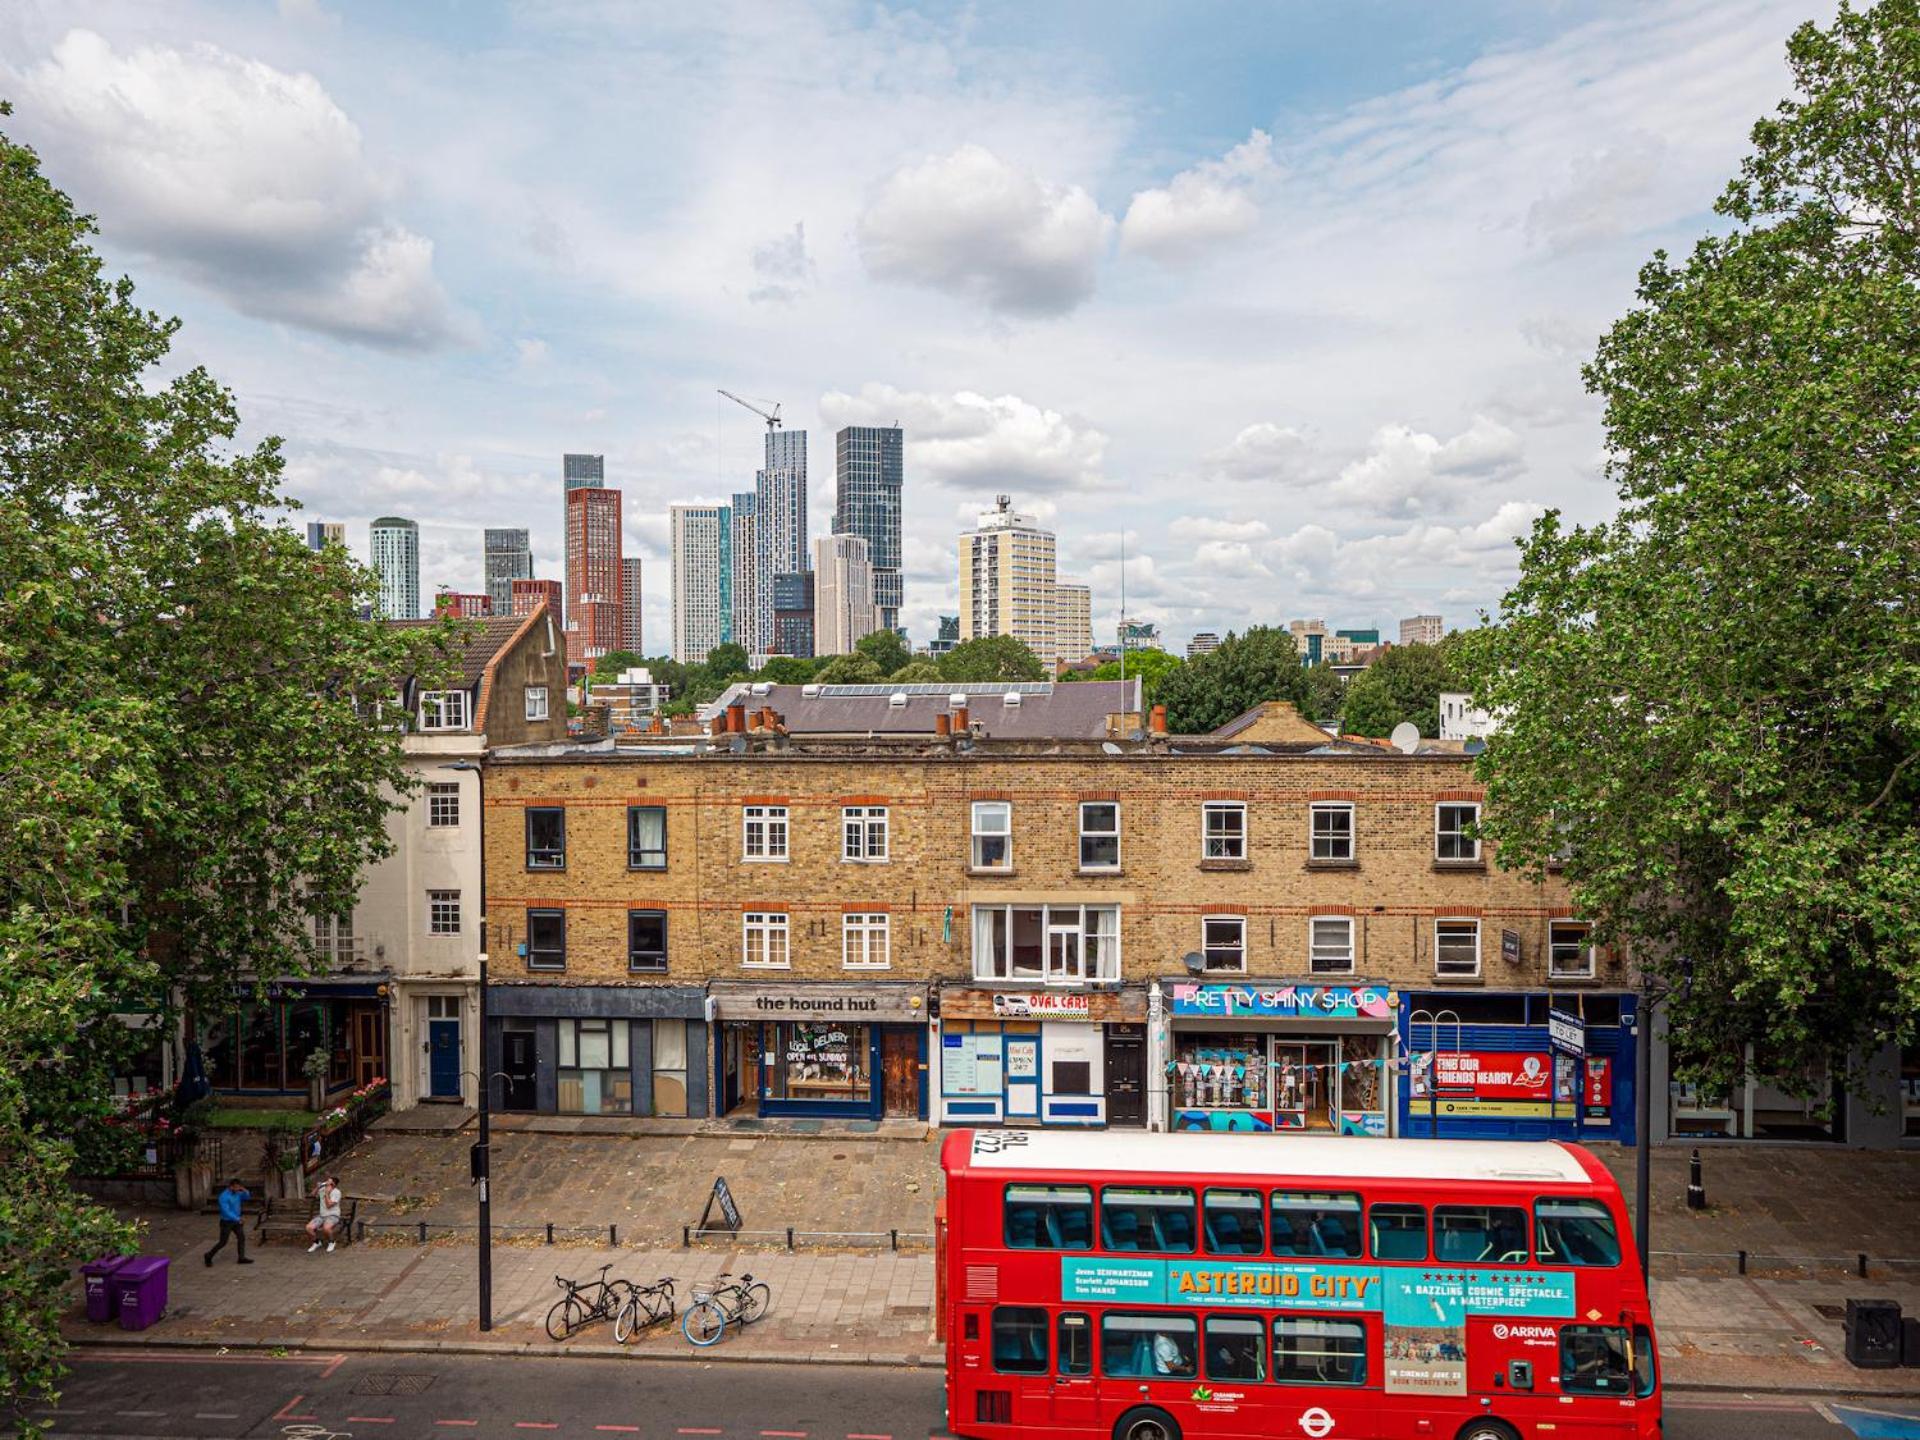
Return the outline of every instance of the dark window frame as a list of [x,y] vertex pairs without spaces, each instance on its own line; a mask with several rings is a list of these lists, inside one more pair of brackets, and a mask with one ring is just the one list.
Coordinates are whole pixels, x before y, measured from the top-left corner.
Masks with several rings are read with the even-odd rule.
[[[1049,1315],[1044,1306],[1002,1305],[994,1307],[989,1320],[989,1359],[994,1373],[1016,1375],[1047,1375],[1050,1366]],[[1037,1332],[1040,1344],[1040,1355],[1028,1358],[1020,1367],[1003,1366],[999,1343],[1003,1318],[1022,1327],[1017,1333],[1023,1337],[1030,1337]]]
[[[525,812],[525,868],[530,871],[563,871],[566,867],[566,811],[564,806],[528,806]],[[534,830],[536,817],[558,816],[558,831],[557,844],[536,846]]]
[[[660,908],[633,908],[628,910],[628,971],[634,973],[666,973],[669,965],[669,912]],[[659,943],[656,963],[639,963],[642,951],[635,938],[636,922],[654,918],[659,921]]]
[[[564,971],[566,967],[567,935],[566,910],[554,907],[530,907],[525,911],[526,929],[526,965],[529,970],[550,971]],[[555,922],[559,925],[559,943],[557,951],[551,947],[537,949],[534,936],[536,919],[542,923]],[[536,957],[543,954],[558,954],[557,962],[542,961]]]
[[[630,870],[649,871],[665,871],[668,867],[668,842],[667,807],[652,805],[627,806],[627,865]],[[658,812],[660,819],[660,845],[657,853],[641,847],[637,839],[635,826],[640,812]],[[658,862],[654,863],[644,858],[654,853],[658,854]]]

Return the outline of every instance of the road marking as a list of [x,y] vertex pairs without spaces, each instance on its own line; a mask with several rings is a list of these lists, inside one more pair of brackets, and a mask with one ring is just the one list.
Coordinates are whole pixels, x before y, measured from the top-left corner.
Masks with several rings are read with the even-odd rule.
[[596,1431],[630,1433],[638,1433],[641,1427],[628,1425],[606,1424],[599,1424],[594,1427]]
[[382,1424],[395,1423],[395,1417],[378,1417],[355,1415],[348,1415],[347,1419],[349,1423],[378,1423]]
[[894,1440],[890,1434],[871,1434],[851,1433],[847,1436],[847,1440]]
[[1839,1419],[1825,1403],[1817,1402],[1809,1402],[1810,1406],[1830,1424],[1838,1425],[1842,1423]]
[[200,1419],[225,1420],[232,1420],[241,1418],[240,1414],[225,1412],[196,1412],[193,1418]]
[[290,1418],[289,1414],[304,1398],[304,1394],[296,1394],[281,1410],[270,1418],[280,1420]]
[[470,1427],[477,1426],[479,1422],[474,1419],[436,1419],[434,1423],[438,1426],[457,1427]]
[[807,1440],[808,1432],[763,1429],[759,1432],[762,1437],[775,1437],[775,1440]]
[[238,1353],[219,1354],[210,1352],[189,1354],[156,1345],[144,1351],[128,1349],[87,1347],[87,1354],[70,1354],[68,1363],[72,1365],[149,1363],[170,1365],[233,1364],[324,1366],[323,1379],[350,1357],[346,1354],[273,1356],[268,1354]]
[[558,1422],[515,1422],[515,1428],[521,1429],[552,1430],[559,1428]]
[[124,1417],[155,1418],[162,1417],[167,1413],[162,1411],[142,1410],[121,1410],[114,1412],[119,1416]]
[[721,1429],[715,1428],[689,1427],[678,1427],[677,1433],[685,1435],[719,1435],[724,1433]]

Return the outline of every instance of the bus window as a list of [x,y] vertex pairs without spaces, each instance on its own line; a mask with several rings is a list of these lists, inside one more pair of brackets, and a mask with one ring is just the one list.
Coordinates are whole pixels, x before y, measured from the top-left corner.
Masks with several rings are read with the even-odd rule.
[[1650,1398],[1657,1387],[1657,1358],[1651,1332],[1647,1327],[1635,1327],[1633,1338],[1633,1359],[1635,1374],[1635,1393],[1640,1398]]
[[1358,1257],[1362,1254],[1361,1207],[1359,1196],[1351,1193],[1275,1192],[1272,1197],[1273,1252],[1278,1255]]
[[1092,1326],[1088,1315],[1081,1312],[1064,1312],[1058,1316],[1057,1333],[1057,1365],[1059,1374],[1071,1376],[1090,1375],[1092,1370]]
[[1194,1196],[1190,1189],[1108,1186],[1101,1192],[1101,1224],[1103,1249],[1122,1252],[1190,1253],[1195,1249]]
[[1631,1387],[1627,1331],[1617,1326],[1569,1325],[1562,1328],[1560,1334],[1560,1386],[1564,1393],[1576,1395],[1625,1395]]
[[1434,1258],[1440,1261],[1469,1264],[1525,1264],[1528,1258],[1527,1211],[1518,1207],[1472,1205],[1468,1206],[1436,1206],[1433,1213]]
[[1265,1322],[1260,1318],[1236,1316],[1210,1316],[1205,1319],[1205,1360],[1206,1378],[1211,1381],[1260,1382],[1265,1380]]
[[1282,1315],[1274,1319],[1272,1376],[1275,1382],[1340,1385],[1363,1385],[1366,1377],[1366,1343],[1364,1323],[1354,1321],[1309,1319]]
[[1534,1205],[1537,1262],[1544,1265],[1615,1267],[1621,1262],[1620,1247],[1612,1216],[1600,1200],[1572,1198],[1540,1198]]
[[1197,1375],[1196,1354],[1197,1325],[1193,1318],[1183,1315],[1107,1312],[1101,1318],[1101,1351],[1103,1376],[1129,1378],[1193,1378]]
[[1423,1206],[1400,1204],[1375,1204],[1370,1211],[1370,1242],[1373,1258],[1387,1260],[1421,1260],[1427,1257],[1425,1211]]
[[1009,1185],[1004,1196],[1004,1229],[1006,1246],[1016,1249],[1091,1249],[1092,1190],[1087,1186]]
[[1047,1312],[1040,1307],[999,1307],[992,1312],[992,1362],[995,1372],[1013,1374],[1045,1374],[1047,1369]]
[[1258,1255],[1264,1251],[1265,1243],[1261,1193],[1257,1191],[1208,1189],[1203,1196],[1203,1224],[1206,1252],[1212,1254]]

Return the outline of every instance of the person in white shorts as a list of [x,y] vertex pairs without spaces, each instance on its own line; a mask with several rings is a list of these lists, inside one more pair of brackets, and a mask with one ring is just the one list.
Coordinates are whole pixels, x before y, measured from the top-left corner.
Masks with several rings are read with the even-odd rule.
[[307,1223],[307,1232],[314,1238],[308,1248],[309,1253],[319,1250],[323,1242],[329,1254],[335,1250],[335,1238],[339,1228],[341,1213],[341,1193],[335,1177],[330,1175],[322,1178],[317,1194],[318,1202],[317,1214]]

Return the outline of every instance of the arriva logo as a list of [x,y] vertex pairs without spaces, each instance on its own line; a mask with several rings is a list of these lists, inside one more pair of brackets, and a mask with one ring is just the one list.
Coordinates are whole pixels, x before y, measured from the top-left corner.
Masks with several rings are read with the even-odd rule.
[[1317,1406],[1304,1411],[1299,1418],[1298,1424],[1302,1432],[1312,1440],[1321,1440],[1333,1431],[1335,1423],[1333,1418],[1326,1409]]
[[1505,1322],[1496,1322],[1491,1328],[1492,1336],[1498,1340],[1515,1339],[1525,1341],[1551,1341],[1557,1338],[1557,1331],[1554,1327],[1545,1325],[1509,1324]]

